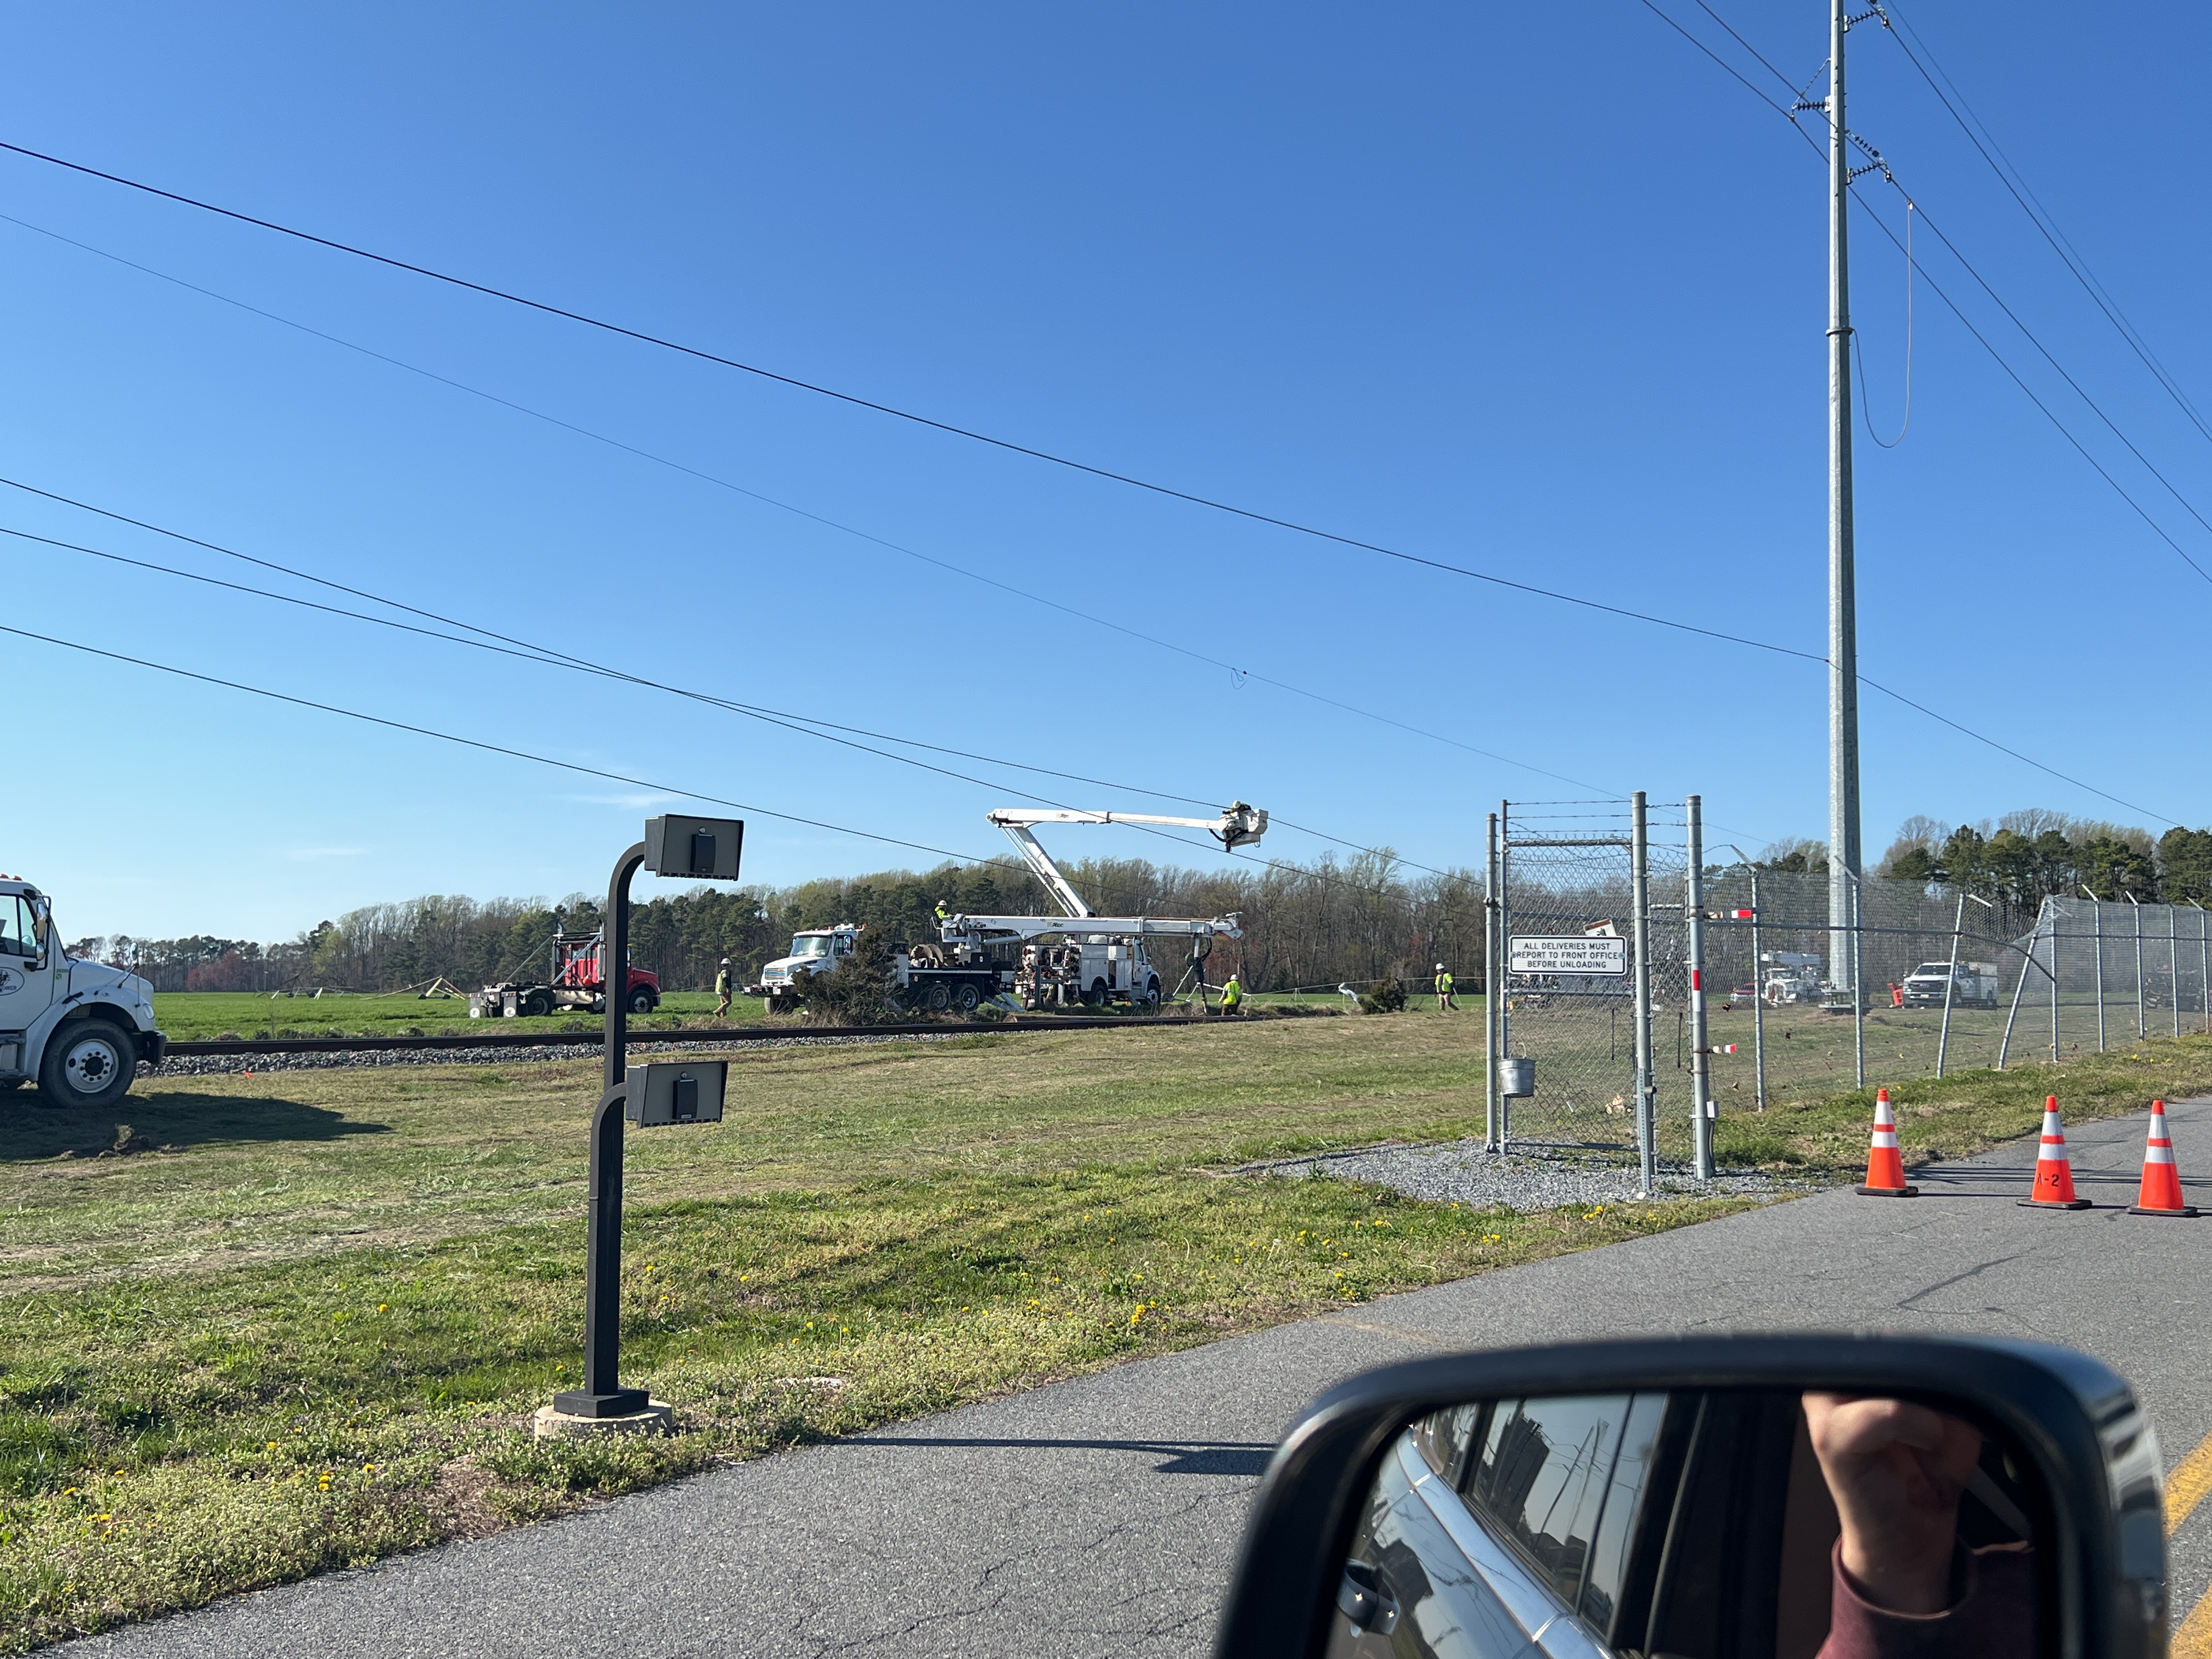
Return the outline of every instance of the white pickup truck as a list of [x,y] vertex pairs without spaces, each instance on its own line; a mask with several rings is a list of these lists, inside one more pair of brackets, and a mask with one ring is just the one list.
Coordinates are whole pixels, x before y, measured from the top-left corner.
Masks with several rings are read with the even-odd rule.
[[[1998,1006],[2000,987],[1998,965],[1990,962],[1959,962],[1950,999],[1954,1006],[1994,1008]],[[1948,959],[1921,963],[1901,983],[1901,1006],[1911,1007],[1941,1007],[1945,1004],[1947,983],[1953,981],[1952,966]]]
[[0,876],[0,1091],[34,1081],[52,1103],[100,1108],[113,1104],[127,1092],[141,1060],[158,1066],[166,1053],[167,1039],[155,1026],[151,986],[145,980],[113,967],[67,957],[54,926],[49,897],[20,878]]

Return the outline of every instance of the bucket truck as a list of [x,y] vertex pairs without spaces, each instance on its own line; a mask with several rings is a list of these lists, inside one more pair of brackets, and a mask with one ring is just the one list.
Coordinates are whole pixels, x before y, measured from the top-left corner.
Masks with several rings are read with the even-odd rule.
[[[907,1007],[928,1011],[971,1010],[981,1001],[1010,994],[1027,1009],[1118,1002],[1155,1008],[1163,998],[1163,982],[1145,947],[1148,938],[1190,939],[1192,960],[1203,959],[1214,937],[1241,937],[1237,915],[1207,919],[1097,915],[1031,833],[1042,823],[1133,823],[1203,829],[1229,849],[1257,843],[1267,829],[1267,813],[1238,802],[1211,819],[1055,809],[1000,809],[987,817],[1013,841],[1027,865],[1066,914],[1056,916],[955,915],[941,921],[939,941],[894,948],[893,960],[899,999]],[[794,1006],[793,975],[829,969],[853,948],[860,929],[850,923],[795,934],[791,955],[767,963],[749,994],[764,996],[773,1012]],[[992,947],[1019,946],[1018,966],[992,960]]]
[[1130,823],[1202,829],[1229,849],[1258,843],[1267,827],[1267,813],[1240,801],[1211,818],[1056,809],[998,809],[987,818],[1010,837],[1026,863],[1066,914],[1061,917],[954,916],[942,927],[945,941],[957,950],[978,952],[988,944],[1019,941],[1022,950],[1012,989],[1024,1007],[1034,1009],[1076,1002],[1095,1008],[1112,1001],[1157,1008],[1163,996],[1162,980],[1146,952],[1146,940],[1156,936],[1190,939],[1192,961],[1203,959],[1215,937],[1241,938],[1237,915],[1205,919],[1097,915],[1070,883],[1032,832],[1044,823]]

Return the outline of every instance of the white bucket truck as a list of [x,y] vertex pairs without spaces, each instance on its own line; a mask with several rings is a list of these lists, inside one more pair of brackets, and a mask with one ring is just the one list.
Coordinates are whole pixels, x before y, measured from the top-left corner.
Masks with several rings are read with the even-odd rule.
[[158,1066],[164,1055],[167,1040],[155,1026],[151,987],[145,980],[115,967],[67,957],[54,924],[50,898],[27,880],[0,875],[0,1090],[33,1081],[52,1103],[96,1108],[110,1107],[126,1094],[141,1060]]

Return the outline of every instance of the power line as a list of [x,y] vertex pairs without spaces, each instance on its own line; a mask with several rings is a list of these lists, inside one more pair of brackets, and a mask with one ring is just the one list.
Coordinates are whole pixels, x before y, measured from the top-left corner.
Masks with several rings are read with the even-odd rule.
[[[2098,307],[2199,433],[2212,442],[2212,430],[2154,354],[2057,225],[2055,218],[2035,195],[1951,78],[1901,14],[1895,14],[1890,32],[1903,52],[1993,172]],[[1894,6],[1882,13],[1886,27],[1892,23]],[[1937,75],[1950,87],[1949,94],[1937,82]],[[1920,55],[1912,51],[1915,41],[1920,45]]]
[[[0,149],[150,195],[343,253],[669,350],[751,374],[763,379],[1062,467],[1231,515],[1486,583],[1626,618],[1824,665],[1826,659],[1796,648],[1772,644],[1548,589],[1416,555],[1176,489],[998,437],[763,368],[650,333],[331,239],[28,148],[0,141]],[[1650,0],[1640,2],[1771,108],[1790,119],[1790,112],[1765,94]],[[2005,746],[1899,696],[1899,699],[1948,725],[2016,758],[2026,758]],[[2052,769],[2029,762],[2055,776],[2065,777]],[[2092,787],[2090,792],[2116,801],[2119,799]],[[431,614],[404,605],[396,607],[424,616]],[[214,545],[188,537],[181,538],[205,547]],[[125,522],[139,523],[118,514],[104,514]],[[33,492],[57,500],[64,499],[35,489]],[[374,598],[351,589],[343,589],[357,597]],[[489,632],[465,624],[472,632]],[[102,514],[104,509],[87,508]]]
[[[1109,789],[1149,795],[1182,804],[1212,805],[1204,800],[1054,770],[762,708],[653,680],[521,641],[501,645],[248,586],[0,525],[0,534],[178,579],[559,669],[611,679],[681,697],[987,789],[1000,790],[1062,810],[1078,810],[1068,803],[832,735],[842,731]],[[1285,821],[1285,826],[1358,852],[1449,879],[1453,873]],[[1312,877],[1316,872],[1301,866],[1226,850],[1239,858],[1284,872]],[[1205,849],[1207,845],[1158,825],[1129,826],[1186,847]],[[453,618],[441,618],[454,628],[471,627]],[[811,729],[817,725],[832,728],[827,732]]]
[[769,809],[676,786],[657,782],[350,709],[0,623],[1,633],[368,724],[673,796],[935,854],[963,862],[1017,867],[1012,860],[986,858]]
[[351,351],[896,553],[955,575],[1228,672],[1238,681],[1249,678],[1291,695],[1507,765],[1580,787],[1602,787],[1318,692],[1305,687],[1231,663],[1024,589],[745,487],[727,479],[271,312],[12,216],[0,214],[1,221]]
[[2,140],[0,149],[321,246],[827,398],[1018,454],[1213,511],[1488,584],[1627,618],[1755,648],[1820,660],[1804,653],[1542,587],[1405,551],[1146,480],[849,393],[649,333],[212,204]]
[[[1877,153],[1854,137],[1875,161],[1888,181],[1998,307],[2083,402],[2189,514],[2210,532],[2212,524],[2164,475],[2081,386],[1927,213],[1926,208],[1897,180],[1890,167]],[[2204,580],[2212,583],[2212,574],[2182,547],[2083,446],[1933,279],[1913,261],[1911,251],[1868,204],[1854,184],[1851,193],[1930,287],[2024,393],[2111,487],[2178,556]],[[1650,0],[1639,2],[1771,108],[1784,115],[1818,155],[1820,148],[1796,120],[1796,113],[1766,94]],[[1786,78],[1744,40],[1705,0],[1695,2],[1786,85]]]

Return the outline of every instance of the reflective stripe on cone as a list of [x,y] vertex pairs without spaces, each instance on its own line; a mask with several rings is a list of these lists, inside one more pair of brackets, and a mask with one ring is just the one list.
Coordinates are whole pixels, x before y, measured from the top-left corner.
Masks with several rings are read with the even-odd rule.
[[1896,1132],[1893,1111],[1886,1087],[1878,1091],[1866,1182],[1856,1189],[1861,1195],[1906,1197],[1920,1195],[1918,1188],[1906,1184]]
[[2022,1206],[2072,1210],[2093,1208],[2090,1201],[2076,1196],[2055,1095],[2048,1097],[2030,1198],[2020,1201]]
[[2138,1200],[2130,1213],[2196,1218],[2198,1210],[2185,1202],[2162,1100],[2153,1101]]

